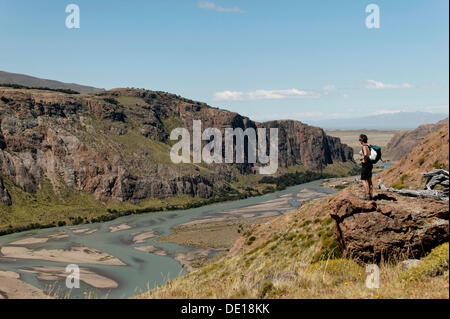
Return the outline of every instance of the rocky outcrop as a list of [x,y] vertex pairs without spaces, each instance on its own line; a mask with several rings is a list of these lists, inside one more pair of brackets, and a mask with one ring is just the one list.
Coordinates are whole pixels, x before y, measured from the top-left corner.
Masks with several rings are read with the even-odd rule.
[[397,132],[388,143],[384,152],[389,155],[394,162],[399,160],[411,151],[418,145],[420,144],[427,135],[438,130],[447,124],[448,124],[448,118],[434,124],[427,124],[419,126],[416,130],[402,130]]
[[435,247],[449,241],[449,208],[448,203],[427,199],[415,199],[389,193],[380,192],[373,201],[366,201],[359,198],[351,191],[343,191],[330,204],[332,208],[331,217],[336,221],[336,235],[338,244],[341,250],[347,256],[365,262],[378,262],[382,260],[395,260],[409,258],[419,258],[425,255]]
[[[36,192],[43,180],[48,180],[55,186],[62,185],[86,191],[100,200],[137,201],[150,197],[161,198],[181,194],[205,198],[229,192],[231,183],[237,180],[237,175],[253,173],[252,164],[199,165],[175,165],[170,160],[170,131],[176,127],[183,127],[192,132],[193,120],[201,120],[203,128],[214,127],[223,130],[229,127],[233,128],[280,127],[280,163],[284,166],[302,164],[309,168],[321,168],[328,164],[352,160],[352,151],[337,138],[328,137],[320,128],[311,127],[296,121],[257,123],[236,113],[210,107],[206,104],[189,100],[167,93],[133,89],[118,89],[88,94],[74,95],[57,92],[0,87],[0,175],[10,180],[27,192]],[[7,189],[2,197],[6,199]]]
[[[432,170],[437,167],[448,169],[449,139],[449,127],[448,122],[436,131],[428,135],[411,151],[396,164],[376,177],[383,183],[392,187],[383,189],[390,192],[379,191],[374,201],[364,201],[350,191],[343,191],[333,202],[331,216],[336,220],[336,234],[340,248],[349,256],[367,262],[390,259],[421,258],[433,248],[449,240],[449,203],[435,198],[444,199],[448,181],[448,174],[445,170]],[[435,199],[409,197],[408,196],[417,196],[424,197],[431,197]]]

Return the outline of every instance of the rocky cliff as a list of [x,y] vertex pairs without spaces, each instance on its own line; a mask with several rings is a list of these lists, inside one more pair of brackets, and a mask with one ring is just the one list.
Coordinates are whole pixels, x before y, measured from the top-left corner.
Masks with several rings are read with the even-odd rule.
[[313,169],[322,169],[327,165],[336,162],[344,162],[353,158],[353,150],[345,144],[342,144],[339,138],[326,135],[324,131],[320,128],[307,125],[297,121],[273,121],[262,123],[261,126],[267,128],[279,128],[279,150],[280,156],[279,165],[287,167],[301,164]]
[[398,161],[412,150],[419,144],[420,144],[427,135],[438,130],[442,127],[448,124],[448,118],[433,124],[427,124],[419,126],[416,130],[402,130],[397,132],[392,138],[387,145],[385,152],[391,157],[393,161]]
[[[280,163],[285,166],[301,164],[310,169],[321,168],[334,162],[352,161],[352,150],[336,138],[328,137],[323,130],[294,121],[257,123],[236,113],[218,109],[168,93],[131,89],[118,89],[87,94],[73,95],[56,92],[0,87],[0,174],[28,193],[37,192],[43,180],[49,180],[54,187],[62,185],[88,192],[101,201],[117,200],[135,202],[149,197],[158,198],[182,194],[207,198],[219,193],[230,191],[230,183],[237,180],[239,175],[252,173],[252,164],[230,164],[208,165],[189,164],[175,165],[170,160],[170,148],[173,142],[169,140],[170,131],[176,127],[185,127],[191,131],[193,120],[201,120],[203,127],[231,128],[266,127],[280,127]],[[8,190],[2,181],[0,185],[0,197],[4,204],[11,204]]]

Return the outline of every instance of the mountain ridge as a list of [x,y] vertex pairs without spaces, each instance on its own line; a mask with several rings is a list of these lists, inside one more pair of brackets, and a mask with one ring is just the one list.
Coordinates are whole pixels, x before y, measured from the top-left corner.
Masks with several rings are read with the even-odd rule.
[[415,129],[411,131],[398,131],[392,138],[387,145],[385,151],[386,155],[388,153],[392,160],[396,161],[401,159],[405,154],[407,154],[416,146],[428,135],[433,132],[439,129],[448,123],[448,118],[433,124],[426,124],[422,125]]
[[54,80],[49,80],[23,74],[13,73],[2,71],[0,69],[0,84],[10,84],[19,85],[32,88],[44,88],[55,89],[70,90],[81,93],[91,93],[104,90],[90,86],[82,85],[74,83],[67,83]]
[[391,129],[415,129],[419,126],[424,124],[435,123],[442,120],[448,116],[448,114],[440,113],[418,112],[399,112],[395,113],[381,114],[354,118],[310,121],[311,124],[319,126],[325,129],[344,129],[348,130],[365,129],[376,129],[380,130]]
[[[27,202],[34,207],[29,200],[30,194],[38,196],[43,192],[56,203],[62,198],[57,193],[71,194],[77,198],[86,196],[76,192],[82,191],[104,204],[99,204],[89,201],[94,211],[105,210],[105,205],[115,212],[122,204],[136,211],[145,210],[145,206],[134,206],[157,201],[166,207],[168,198],[185,197],[185,204],[208,199],[225,199],[262,194],[270,190],[271,185],[258,182],[258,177],[254,178],[255,164],[173,164],[169,157],[172,141],[168,140],[172,128],[183,127],[192,132],[193,121],[197,119],[202,121],[204,127],[215,127],[223,130],[227,127],[236,128],[279,127],[280,131],[279,175],[286,171],[326,170],[329,165],[347,165],[339,174],[354,166],[352,149],[341,143],[339,138],[327,136],[322,129],[294,121],[255,122],[236,113],[222,110],[168,93],[134,89],[117,89],[87,94],[71,94],[41,90],[5,88],[0,88],[0,174],[4,182],[0,194],[8,215],[3,216],[6,224],[18,201]],[[31,214],[32,208],[22,209],[22,214]],[[80,201],[73,198],[68,198],[72,204]],[[242,178],[255,180],[242,183]],[[85,218],[92,218],[87,212]],[[58,211],[59,218],[64,218]]]

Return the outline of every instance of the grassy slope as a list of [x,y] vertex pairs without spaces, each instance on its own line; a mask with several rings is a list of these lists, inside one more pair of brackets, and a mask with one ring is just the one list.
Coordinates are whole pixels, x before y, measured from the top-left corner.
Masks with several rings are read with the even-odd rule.
[[140,213],[181,208],[198,205],[206,203],[205,199],[184,195],[163,199],[148,198],[137,204],[114,202],[103,203],[94,199],[92,195],[86,193],[72,188],[62,187],[54,189],[48,180],[41,183],[41,187],[36,193],[32,194],[27,193],[7,179],[3,178],[5,183],[15,204],[8,206],[0,203],[0,233],[18,231],[37,228],[52,227],[59,225],[69,225],[110,220],[128,214]]
[[139,296],[136,298],[353,298],[449,298],[448,270],[443,273],[435,270],[448,263],[448,244],[433,252],[423,271],[419,270],[408,272],[402,271],[399,264],[380,264],[381,276],[381,288],[376,290],[365,288],[365,269],[350,260],[340,259],[334,239],[334,223],[329,217],[329,202],[333,196],[308,202],[301,209],[251,229],[245,229],[245,234],[231,251],[231,255],[235,254],[207,267],[175,280]]
[[422,177],[422,173],[428,172],[435,168],[449,170],[449,126],[448,124],[437,131],[430,134],[424,138],[424,140],[409,153],[404,156],[398,163],[382,173],[376,178],[382,181],[385,186],[392,187],[399,189],[405,188],[414,189],[421,189],[424,185],[425,181]]

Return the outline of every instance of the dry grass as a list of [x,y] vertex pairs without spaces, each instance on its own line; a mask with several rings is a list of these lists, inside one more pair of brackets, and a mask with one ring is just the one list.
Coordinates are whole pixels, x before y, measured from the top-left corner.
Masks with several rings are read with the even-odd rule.
[[[334,242],[334,222],[328,218],[328,203],[333,197],[311,201],[297,211],[252,228],[246,229],[246,236],[236,243],[234,253],[218,262],[185,276],[171,281],[164,285],[140,295],[136,298],[187,298],[191,299],[208,298],[300,298],[304,299],[315,298],[449,298],[448,263],[446,271],[434,277],[425,275],[418,280],[406,282],[401,279],[406,276],[399,263],[393,262],[380,264],[380,289],[368,289],[365,284],[365,268],[350,260],[339,259]],[[448,261],[448,247],[440,250],[445,254]],[[254,237],[250,246],[248,239]]]
[[437,131],[432,133],[425,137],[423,141],[404,157],[395,165],[386,170],[377,177],[382,180],[383,184],[397,188],[419,189],[423,187],[425,181],[422,177],[423,173],[428,172],[435,168],[442,168],[448,170],[449,166],[449,125],[447,124]]

